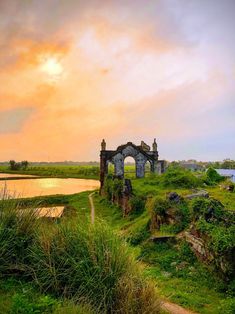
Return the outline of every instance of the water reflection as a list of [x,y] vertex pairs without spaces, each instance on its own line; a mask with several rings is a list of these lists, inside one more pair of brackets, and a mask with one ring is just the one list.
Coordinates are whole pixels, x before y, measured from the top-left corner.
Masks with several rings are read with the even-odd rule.
[[47,195],[62,194],[72,194],[87,191],[93,190],[99,188],[99,180],[77,179],[71,179],[49,178],[44,178],[40,179],[27,179],[0,181],[0,198],[3,193],[4,189],[7,189],[7,193],[15,197],[30,197]]
[[5,173],[0,173],[0,178],[7,178],[18,177],[16,178],[21,177],[38,177],[35,175],[25,175],[19,174]]

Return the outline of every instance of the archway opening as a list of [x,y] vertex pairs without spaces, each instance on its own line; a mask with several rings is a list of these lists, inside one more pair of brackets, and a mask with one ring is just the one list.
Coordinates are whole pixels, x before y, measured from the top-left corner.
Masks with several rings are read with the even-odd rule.
[[115,168],[113,163],[109,161],[108,162],[108,174],[114,175],[115,171]]
[[148,177],[150,175],[151,171],[151,165],[149,161],[147,160],[145,164],[145,177]]
[[129,156],[124,159],[124,177],[127,178],[135,178],[136,174],[136,163],[134,158],[130,156]]

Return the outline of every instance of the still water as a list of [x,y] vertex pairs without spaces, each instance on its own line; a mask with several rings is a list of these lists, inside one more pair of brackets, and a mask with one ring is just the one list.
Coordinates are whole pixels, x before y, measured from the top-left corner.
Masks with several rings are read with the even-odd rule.
[[0,179],[0,199],[2,196],[4,190],[7,190],[7,194],[13,197],[30,197],[47,195],[62,194],[71,194],[98,189],[100,184],[98,180],[82,179],[73,179],[51,178],[43,178],[41,179],[27,179],[9,180],[5,181]]
[[18,174],[14,174],[10,173],[12,174],[6,173],[0,173],[0,178],[6,178],[10,177],[8,178],[14,177],[18,177],[16,178],[21,177],[36,177],[38,176],[32,175],[26,175]]

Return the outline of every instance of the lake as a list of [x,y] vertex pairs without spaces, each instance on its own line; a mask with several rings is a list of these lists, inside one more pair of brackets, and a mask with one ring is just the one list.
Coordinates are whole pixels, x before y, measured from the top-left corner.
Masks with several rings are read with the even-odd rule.
[[231,181],[235,183],[235,169],[214,169],[221,175],[227,177],[231,179]]
[[66,179],[62,178],[43,178],[39,179],[25,179],[9,180],[5,181],[0,179],[0,198],[6,186],[8,195],[16,198],[40,196],[48,195],[61,194],[72,194],[81,192],[94,190],[99,188],[100,184],[98,180],[84,179],[76,179],[70,178]]
[[34,175],[26,175],[18,174],[14,174],[10,173],[12,174],[6,173],[0,173],[0,178],[7,178],[18,177],[16,178],[21,177],[38,177]]

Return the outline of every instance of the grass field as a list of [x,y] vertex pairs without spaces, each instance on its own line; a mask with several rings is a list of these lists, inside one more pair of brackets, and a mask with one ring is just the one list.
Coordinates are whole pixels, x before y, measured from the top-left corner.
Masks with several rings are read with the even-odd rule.
[[97,166],[85,166],[77,165],[79,166],[59,165],[54,166],[47,165],[49,166],[30,166],[25,170],[10,171],[8,166],[0,166],[0,172],[10,173],[30,175],[36,175],[46,177],[72,178],[77,178],[98,179],[99,177],[99,167]]

